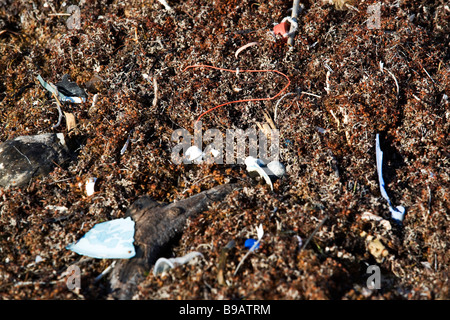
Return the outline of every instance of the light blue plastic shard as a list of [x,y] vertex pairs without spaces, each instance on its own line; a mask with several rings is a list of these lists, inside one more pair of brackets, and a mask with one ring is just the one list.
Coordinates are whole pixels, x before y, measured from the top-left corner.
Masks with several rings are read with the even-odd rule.
[[77,243],[69,245],[66,248],[81,255],[101,259],[129,259],[135,256],[135,249],[133,244],[134,240],[135,224],[133,220],[129,217],[127,217],[96,224],[93,228],[86,233]]

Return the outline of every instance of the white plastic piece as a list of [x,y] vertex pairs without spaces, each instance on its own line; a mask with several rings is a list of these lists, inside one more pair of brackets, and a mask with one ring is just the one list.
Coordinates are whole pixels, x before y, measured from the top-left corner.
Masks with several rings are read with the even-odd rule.
[[171,11],[172,9],[167,2],[168,1],[162,0],[158,0],[165,8],[167,11]]
[[189,161],[192,161],[197,164],[201,163],[203,160],[204,154],[196,145],[189,147],[186,151],[185,155]]
[[250,156],[245,159],[246,168],[248,172],[256,171],[261,177],[263,177],[266,182],[271,188],[272,191],[273,189],[273,185],[271,180],[269,176],[263,168],[266,165],[259,159],[257,159],[251,156]]
[[235,57],[238,58],[239,53],[246,49],[246,48],[256,45],[260,44],[257,42],[251,42],[249,43],[245,45],[244,45],[238,49],[235,53]]
[[153,271],[154,274],[157,275],[169,269],[177,267],[177,266],[185,264],[194,258],[199,256],[203,257],[203,254],[199,252],[195,251],[196,252],[191,252],[182,257],[172,258],[166,259],[168,258],[159,258],[156,262]]
[[77,243],[69,245],[66,248],[81,255],[87,256],[100,259],[131,259],[135,254],[135,249],[133,243],[134,241],[135,223],[130,217],[113,220],[96,224],[93,228],[86,233]]
[[376,152],[377,170],[380,187],[380,191],[382,196],[388,203],[391,214],[392,219],[399,221],[403,221],[406,209],[402,206],[393,207],[385,189],[385,183],[382,175],[382,171],[383,153],[380,148],[379,138],[379,134],[376,134]]
[[286,173],[286,169],[284,165],[280,162],[276,160],[273,161],[272,161],[267,165],[267,169],[270,171],[268,172],[278,177],[279,178],[283,177]]
[[95,191],[95,183],[97,179],[98,178],[93,177],[91,178],[89,178],[86,182],[86,194],[89,196],[93,195]]

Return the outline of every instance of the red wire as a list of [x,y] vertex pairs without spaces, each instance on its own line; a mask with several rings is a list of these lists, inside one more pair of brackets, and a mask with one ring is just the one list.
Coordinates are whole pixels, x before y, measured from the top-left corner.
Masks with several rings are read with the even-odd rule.
[[[267,98],[258,98],[238,100],[225,103],[214,107],[209,109],[201,114],[196,121],[197,122],[205,115],[213,110],[223,106],[235,103],[254,101],[265,101],[272,100],[278,97],[284,90],[288,88],[291,82],[289,78],[283,73],[279,71],[275,70],[239,70],[239,73],[244,72],[252,73],[263,72],[273,72],[281,75],[285,77],[288,81],[287,85],[280,90],[275,96]],[[185,68],[183,72],[190,68],[197,68],[199,67],[204,68],[208,68],[236,73],[238,72],[237,70],[227,69],[212,66],[208,65],[193,65]]]

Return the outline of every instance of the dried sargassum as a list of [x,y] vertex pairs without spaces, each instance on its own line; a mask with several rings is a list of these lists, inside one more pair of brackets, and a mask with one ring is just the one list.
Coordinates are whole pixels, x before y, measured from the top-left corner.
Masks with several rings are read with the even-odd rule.
[[189,253],[184,256],[175,258],[159,258],[156,262],[154,267],[153,272],[156,275],[160,274],[169,269],[177,267],[177,266],[185,264],[196,257],[200,257],[199,256],[203,257],[203,254],[199,252],[195,251]]

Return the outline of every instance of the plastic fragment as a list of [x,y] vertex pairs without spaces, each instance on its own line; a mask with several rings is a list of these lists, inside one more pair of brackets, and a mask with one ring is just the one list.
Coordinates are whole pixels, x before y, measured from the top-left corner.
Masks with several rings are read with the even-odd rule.
[[[87,97],[87,95],[83,89],[81,88],[75,83],[68,80],[68,74],[63,75],[63,76],[61,81],[55,84],[56,88],[57,88],[58,92],[66,97],[66,101],[78,103],[85,102]],[[70,101],[71,98],[74,101]]]
[[385,189],[385,185],[384,180],[382,175],[382,171],[383,153],[380,148],[379,138],[379,134],[376,134],[376,152],[377,170],[380,187],[380,192],[383,197],[388,203],[391,214],[392,219],[398,222],[402,222],[404,218],[405,213],[406,209],[402,206],[393,207]]
[[86,194],[89,196],[93,195],[95,191],[95,183],[97,179],[98,178],[92,177],[90,179],[89,177],[87,181],[86,182]]
[[249,43],[245,45],[244,45],[238,49],[235,53],[235,57],[238,58],[239,53],[248,48],[249,47],[260,44],[257,42],[251,42]]
[[201,163],[203,160],[204,153],[196,146],[195,145],[190,147],[186,150],[185,155],[187,158],[187,160],[192,161],[197,164]]
[[259,241],[249,238],[251,239],[247,239],[244,244],[245,247],[250,249],[250,251],[252,251],[257,249],[261,246],[260,245]]
[[273,190],[273,185],[271,180],[269,176],[263,168],[266,165],[259,159],[257,159],[251,156],[250,156],[245,159],[246,168],[248,172],[256,172],[262,177],[263,177],[267,184],[270,186],[271,190]]
[[159,258],[156,262],[154,267],[153,272],[156,275],[163,273],[165,271],[187,263],[194,258],[199,256],[203,257],[203,254],[199,252],[195,251],[189,253],[184,256],[175,258]]
[[273,31],[275,34],[275,35],[279,34],[284,37],[287,37],[289,28],[289,24],[285,21],[280,23],[275,26],[274,25]]
[[65,102],[80,103],[85,102],[87,96],[83,89],[79,88],[76,84],[68,81],[68,75],[64,75],[62,81],[54,85],[43,80],[41,76],[38,74],[37,79],[46,90],[58,97],[61,102]]
[[283,177],[286,173],[286,169],[284,165],[280,162],[275,160],[273,161],[271,161],[267,166],[269,176],[270,175],[274,175],[278,177],[279,178]]
[[134,240],[135,224],[131,217],[126,217],[96,224],[93,228],[86,233],[77,243],[69,245],[65,248],[81,255],[87,256],[100,259],[131,259],[135,254],[135,249],[133,244]]

